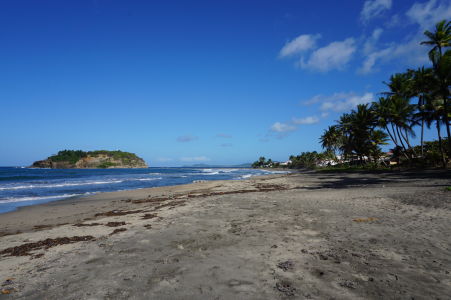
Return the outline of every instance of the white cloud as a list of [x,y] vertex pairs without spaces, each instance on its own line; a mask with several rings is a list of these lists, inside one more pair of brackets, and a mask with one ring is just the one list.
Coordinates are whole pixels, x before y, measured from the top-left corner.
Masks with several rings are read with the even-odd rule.
[[279,57],[285,57],[300,53],[304,51],[309,50],[315,47],[316,46],[316,42],[321,36],[318,34],[314,35],[304,34],[306,35],[301,35],[290,41],[286,43],[282,49],[280,50]]
[[307,116],[309,117],[299,118],[293,118],[293,123],[299,125],[307,125],[314,124],[319,122],[319,118],[315,116]]
[[234,145],[231,143],[224,143],[219,145],[222,147],[231,147]]
[[338,92],[331,95],[325,96],[327,95],[317,95],[307,100],[302,102],[303,104],[308,105],[309,105],[321,102],[332,102],[347,98],[356,95],[353,93],[342,92]]
[[368,38],[363,48],[365,57],[361,67],[359,68],[358,73],[365,74],[373,72],[379,63],[390,63],[394,62],[398,64],[413,65],[422,65],[428,63],[428,58],[427,53],[429,48],[419,43],[427,39],[423,33],[427,29],[432,30],[436,22],[445,19],[451,19],[451,1],[446,1],[431,0],[421,3],[417,2],[413,4],[405,14],[412,22],[418,24],[418,31],[408,37],[403,41],[399,43],[392,43],[376,49],[376,36],[374,31],[372,37]]
[[365,41],[363,48],[363,52],[364,54],[368,54],[374,51],[376,43],[377,43],[380,37],[383,32],[383,29],[379,28],[376,28],[373,32],[371,36]]
[[306,63],[302,58],[299,65],[302,68],[314,70],[322,72],[326,72],[333,69],[342,70],[347,64],[351,60],[352,54],[356,51],[355,40],[352,38],[348,38],[343,41],[339,41],[333,42],[326,46],[318,49],[313,52]]
[[422,30],[430,29],[436,23],[441,20],[451,18],[451,1],[444,1],[440,2],[436,0],[430,0],[430,1],[422,3],[417,2],[413,4],[411,8],[405,14],[414,22],[418,24],[422,27]]
[[409,40],[403,43],[397,44],[392,44],[382,49],[374,50],[366,56],[361,67],[359,68],[358,73],[365,74],[370,73],[374,71],[377,63],[386,63],[393,62],[411,65],[422,65],[428,63],[428,57],[427,53],[429,49],[423,45],[420,45],[421,41],[425,40],[424,35],[420,32],[419,32]]
[[367,23],[372,19],[379,16],[385,11],[390,9],[392,5],[392,0],[365,0],[364,5],[360,16],[363,23]]
[[289,124],[277,122],[271,126],[270,130],[277,133],[284,133],[293,131],[297,129],[297,127]]
[[186,136],[179,136],[177,139],[178,142],[180,142],[184,143],[193,141],[198,139],[198,137],[189,135],[184,135]]
[[205,156],[199,156],[195,157],[184,157],[180,158],[180,161],[185,162],[199,162],[210,161],[210,158],[209,158]]
[[374,95],[368,92],[360,96],[354,93],[338,93],[334,95],[340,95],[340,97],[334,96],[324,99],[328,99],[323,102],[320,107],[320,110],[325,111],[332,111],[339,112],[348,111],[354,108],[359,104],[363,104],[370,103],[374,101]]

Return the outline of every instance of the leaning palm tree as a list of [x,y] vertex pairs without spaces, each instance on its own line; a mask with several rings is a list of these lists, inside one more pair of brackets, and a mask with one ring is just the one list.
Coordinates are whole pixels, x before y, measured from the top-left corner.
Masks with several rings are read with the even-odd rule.
[[390,107],[391,124],[394,134],[405,152],[412,152],[411,155],[416,155],[411,146],[409,140],[409,136],[414,136],[415,134],[412,128],[416,125],[414,114],[416,107],[410,103],[410,99],[415,96],[413,76],[411,72],[408,71],[404,73],[398,73],[391,76],[389,82],[384,82],[391,91],[382,93],[386,95],[390,100],[389,109]]

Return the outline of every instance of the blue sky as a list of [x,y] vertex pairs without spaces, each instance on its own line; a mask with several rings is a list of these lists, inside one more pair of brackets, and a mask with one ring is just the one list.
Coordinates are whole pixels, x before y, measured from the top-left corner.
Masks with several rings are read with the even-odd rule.
[[[176,166],[196,163],[225,164],[252,162],[262,155],[277,160],[286,160],[289,155],[312,150],[321,150],[318,141],[322,131],[342,114],[359,104],[373,101],[386,89],[383,83],[393,73],[427,64],[427,47],[419,45],[425,29],[431,30],[438,20],[451,17],[451,2],[446,0],[288,1],[85,1],[0,1],[0,165],[26,165],[64,149],[119,149],[136,153],[153,166]],[[435,138],[434,131],[428,131],[426,138]]]

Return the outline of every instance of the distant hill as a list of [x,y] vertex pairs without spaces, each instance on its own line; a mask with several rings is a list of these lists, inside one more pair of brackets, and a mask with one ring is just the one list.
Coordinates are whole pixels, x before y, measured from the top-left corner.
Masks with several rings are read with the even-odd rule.
[[200,168],[251,168],[252,163],[247,163],[235,165],[214,165],[202,164],[202,163],[200,164],[186,165],[182,167]]
[[117,151],[100,150],[96,151],[90,151],[86,152],[81,150],[63,150],[58,152],[58,154],[48,157],[47,159],[34,162],[30,168],[47,168],[62,169],[77,168],[81,169],[86,168],[146,168],[148,167],[144,160],[133,153],[125,152],[117,150]]

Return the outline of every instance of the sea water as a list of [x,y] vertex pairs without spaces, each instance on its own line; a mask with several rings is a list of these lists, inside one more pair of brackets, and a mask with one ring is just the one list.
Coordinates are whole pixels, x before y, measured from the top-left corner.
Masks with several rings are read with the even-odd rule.
[[0,167],[0,213],[11,211],[21,206],[34,205],[52,201],[95,194],[95,193],[137,189],[192,183],[199,180],[239,180],[261,175],[280,173],[280,171],[271,171],[255,169],[231,168],[153,168],[131,169],[35,169],[15,167]]

